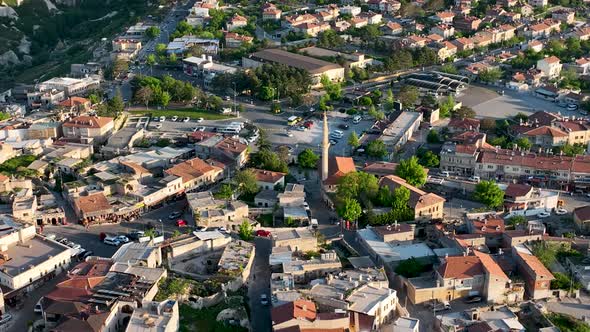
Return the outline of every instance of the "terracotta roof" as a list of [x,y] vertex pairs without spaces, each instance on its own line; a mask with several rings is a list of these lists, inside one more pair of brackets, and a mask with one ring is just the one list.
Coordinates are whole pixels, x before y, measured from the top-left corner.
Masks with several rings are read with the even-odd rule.
[[216,148],[222,151],[230,154],[234,156],[236,156],[242,153],[246,150],[248,146],[247,145],[242,143],[235,139],[228,137],[226,137],[215,145]]
[[271,318],[274,326],[288,321],[293,319],[298,320],[314,321],[316,318],[316,307],[314,302],[308,300],[298,299],[297,301],[291,302],[272,308],[271,313]]
[[91,101],[85,98],[73,96],[59,103],[59,106],[64,107],[73,107],[78,105],[82,105],[90,102]]
[[390,21],[385,25],[391,30],[397,30],[402,29],[402,27],[399,23],[391,21]]
[[80,210],[84,213],[89,213],[101,211],[111,209],[111,205],[108,201],[106,197],[103,193],[97,193],[86,196],[81,196],[75,199],[74,203],[78,208]]
[[460,118],[454,118],[449,121],[448,127],[449,127],[472,130],[480,127],[480,121],[476,119],[466,118],[458,119]]
[[552,56],[542,59],[543,60],[547,63],[549,64],[558,63],[560,62],[560,59],[558,57],[554,56]]
[[488,273],[495,276],[505,279],[509,279],[502,269],[494,259],[488,254],[475,250],[474,249],[474,254],[479,258],[483,266]]
[[193,132],[188,134],[189,138],[196,142],[199,142],[211,137],[216,136],[216,134],[212,132],[202,131],[196,131],[198,132]]
[[338,184],[339,180],[348,173],[356,171],[356,167],[352,158],[348,157],[330,156],[328,162],[328,178],[324,182],[325,184],[332,185]]
[[561,121],[563,122],[558,122],[558,125],[566,129],[566,130],[577,131],[585,131],[590,130],[590,125],[581,121],[580,122],[572,121]]
[[502,218],[494,216],[486,216],[483,220],[475,219],[470,219],[469,222],[473,227],[474,233],[479,234],[496,234],[501,233],[505,230],[505,226],[504,221]]
[[94,314],[90,314],[86,319],[82,319],[78,317],[72,316],[67,316],[62,319],[55,327],[50,330],[60,332],[70,332],[68,331],[76,332],[80,331],[93,332],[98,332],[103,330],[106,319],[110,316],[110,312],[106,311],[108,312],[103,312]]
[[568,137],[569,135],[563,131],[557,128],[549,126],[542,126],[530,130],[525,132],[524,135],[531,136],[537,136],[542,135],[554,137]]
[[134,162],[128,161],[120,161],[121,164],[130,168],[134,173],[138,175],[145,174],[150,174],[150,173],[147,169],[140,165]]
[[45,309],[44,307],[44,312],[52,314],[65,315],[69,315],[78,314],[87,310],[88,306],[80,302],[74,301],[55,301],[50,304]]
[[524,196],[531,192],[533,189],[533,187],[529,185],[523,184],[516,184],[512,183],[507,186],[507,187],[505,191],[505,195],[511,197],[517,197]]
[[590,221],[590,206],[582,206],[584,207],[579,207],[575,209],[574,209],[573,213],[577,218],[583,222],[586,221]]
[[528,117],[528,121],[534,123],[541,125],[551,125],[553,122],[562,120],[561,119],[561,118],[558,114],[551,113],[544,111],[539,111],[534,113]]
[[0,182],[3,183],[10,180],[10,178],[2,174],[0,174]]
[[539,259],[535,256],[519,250],[515,250],[518,256],[520,256],[523,262],[538,276],[542,276],[550,280],[554,279],[554,277],[550,271],[545,267]]
[[382,178],[379,183],[380,187],[385,185],[389,187],[391,191],[398,187],[403,186],[410,190],[410,203],[411,207],[415,209],[419,209],[433,205],[445,201],[445,199],[435,194],[431,193],[427,193],[409,184],[403,179],[397,176],[393,175],[389,175]]
[[65,127],[91,128],[101,128],[113,122],[113,118],[108,117],[86,116],[79,116],[73,119],[72,119],[67,122],[63,123],[64,128]]
[[[569,170],[572,166],[573,157],[563,156],[552,156],[538,155],[534,153],[526,153],[522,154],[511,150],[503,149],[498,149],[497,151],[491,150],[481,151],[478,159],[478,163],[486,164],[507,165],[516,165],[541,170]],[[582,159],[580,162],[588,163],[589,160]]]
[[436,16],[442,19],[448,18],[452,18],[455,17],[455,13],[454,13],[450,11],[444,11],[436,14]]
[[261,182],[274,183],[278,181],[286,176],[286,173],[270,171],[266,170],[251,168],[253,169],[251,169],[256,177],[256,180]]
[[231,19],[232,22],[237,21],[246,21],[247,23],[247,18],[240,15],[236,13]]
[[486,135],[483,133],[471,131],[464,131],[466,132],[459,133],[451,137],[451,141],[459,143],[468,144],[468,145],[475,144],[480,140],[485,140]]
[[463,279],[472,278],[479,275],[484,275],[484,271],[483,266],[480,259],[476,256],[452,256],[445,258],[446,262],[437,269],[439,273],[443,279],[451,278],[458,279]]
[[397,163],[385,162],[380,161],[382,162],[375,162],[365,165],[365,166],[362,170],[365,172],[374,174],[382,176],[385,175],[394,175],[396,169],[398,165]]
[[217,167],[208,164],[200,158],[193,158],[193,159],[185,161],[181,163],[177,164],[170,168],[166,170],[167,174],[175,175],[182,178],[183,183],[185,183],[202,176],[210,172],[221,171],[221,169]]

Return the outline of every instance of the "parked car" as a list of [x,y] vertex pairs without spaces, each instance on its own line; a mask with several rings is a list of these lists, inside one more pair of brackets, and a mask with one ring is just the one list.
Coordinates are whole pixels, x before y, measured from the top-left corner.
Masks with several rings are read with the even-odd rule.
[[113,246],[119,246],[121,243],[115,239],[113,238],[108,237],[104,239],[103,242],[105,244]]
[[131,240],[135,241],[139,240],[139,238],[143,237],[145,233],[142,231],[133,231],[127,234],[127,238],[129,238]]
[[481,179],[480,178],[479,176],[471,176],[469,179],[469,181],[475,182],[479,183]]
[[270,237],[272,233],[266,230],[260,229],[255,232],[256,237],[257,236],[262,237]]
[[303,125],[304,126],[309,129],[311,129],[312,128],[314,123],[313,122],[312,120],[307,120],[309,121],[305,121]]
[[114,238],[121,243],[128,243],[130,241],[129,238],[128,238],[124,235],[118,235]]
[[158,124],[154,127],[157,129],[161,129],[162,128],[162,124]]
[[567,210],[563,208],[560,208],[556,210],[556,214],[559,215],[564,215],[568,213],[568,211]]
[[261,294],[260,297],[260,301],[262,305],[267,306],[269,304],[268,297],[266,294]]
[[162,122],[166,120],[166,117],[164,116],[160,116],[159,120],[161,121],[159,122]]
[[43,310],[42,303],[41,305],[42,301],[42,297],[36,304],[34,308],[34,312],[37,313],[42,314]]
[[197,121],[197,123],[202,123],[204,120],[204,118],[198,118]]
[[288,137],[293,137],[293,134],[289,131],[287,131],[285,135]]
[[185,121],[185,123],[190,121],[190,118],[189,117],[185,117],[183,120],[184,123]]
[[93,251],[87,250],[85,250],[81,252],[77,255],[78,260],[81,261],[85,260],[88,257],[93,255],[94,254]]
[[219,226],[218,231],[221,232],[227,233],[227,231],[225,227],[220,227]]
[[202,232],[207,231],[207,227],[203,226],[197,226],[196,229],[197,231]]
[[45,235],[46,238],[51,240],[55,240],[56,239],[56,235],[52,233],[49,233]]
[[6,313],[2,315],[0,319],[0,325],[3,325],[10,321],[12,318],[13,317],[9,314],[6,314]]
[[537,217],[541,218],[545,218],[550,217],[550,213],[548,212],[542,212],[538,214],[537,213]]
[[349,125],[347,124],[341,124],[337,127],[344,130],[345,130],[349,129]]
[[187,222],[186,221],[182,219],[178,219],[176,222],[176,226],[179,227],[184,227],[188,226]]
[[330,145],[336,145],[338,142],[336,140],[332,139],[329,141]]
[[178,116],[173,116],[171,119],[171,121],[176,122],[178,120]]
[[197,127],[196,130],[197,131],[203,132],[207,129],[203,126],[199,127]]
[[176,211],[171,213],[170,213],[168,217],[168,219],[172,220],[175,219],[176,219],[182,215],[180,212]]

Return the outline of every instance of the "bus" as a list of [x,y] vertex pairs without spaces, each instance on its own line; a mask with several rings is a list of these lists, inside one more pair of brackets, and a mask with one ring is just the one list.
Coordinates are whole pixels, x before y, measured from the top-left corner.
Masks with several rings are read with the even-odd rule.
[[300,117],[296,116],[292,116],[287,119],[287,121],[289,126],[295,125],[296,124],[302,120]]
[[227,134],[239,134],[241,130],[240,127],[230,126],[226,127],[218,128],[217,131],[218,133]]

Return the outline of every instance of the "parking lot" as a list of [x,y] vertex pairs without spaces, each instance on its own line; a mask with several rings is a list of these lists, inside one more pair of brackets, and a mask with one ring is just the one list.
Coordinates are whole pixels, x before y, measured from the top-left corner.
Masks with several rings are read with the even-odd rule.
[[564,116],[583,116],[577,111],[569,111],[565,108],[560,106],[556,103],[536,97],[528,92],[520,92],[504,89],[504,95],[501,95],[498,91],[503,89],[502,87],[493,87],[487,88],[479,86],[471,86],[457,96],[457,100],[462,102],[466,106],[471,107],[476,113],[478,118],[490,118],[501,119],[511,117],[520,112],[528,115],[540,110],[542,110],[553,113],[559,113]]

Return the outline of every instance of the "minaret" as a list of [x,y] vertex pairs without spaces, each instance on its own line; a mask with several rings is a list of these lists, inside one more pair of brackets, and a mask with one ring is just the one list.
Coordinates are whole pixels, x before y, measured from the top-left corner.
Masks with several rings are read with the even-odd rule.
[[328,126],[327,115],[325,111],[323,114],[323,130],[322,153],[322,157],[321,176],[322,182],[326,180],[328,176],[328,169],[329,147],[330,146],[329,139],[329,131]]

